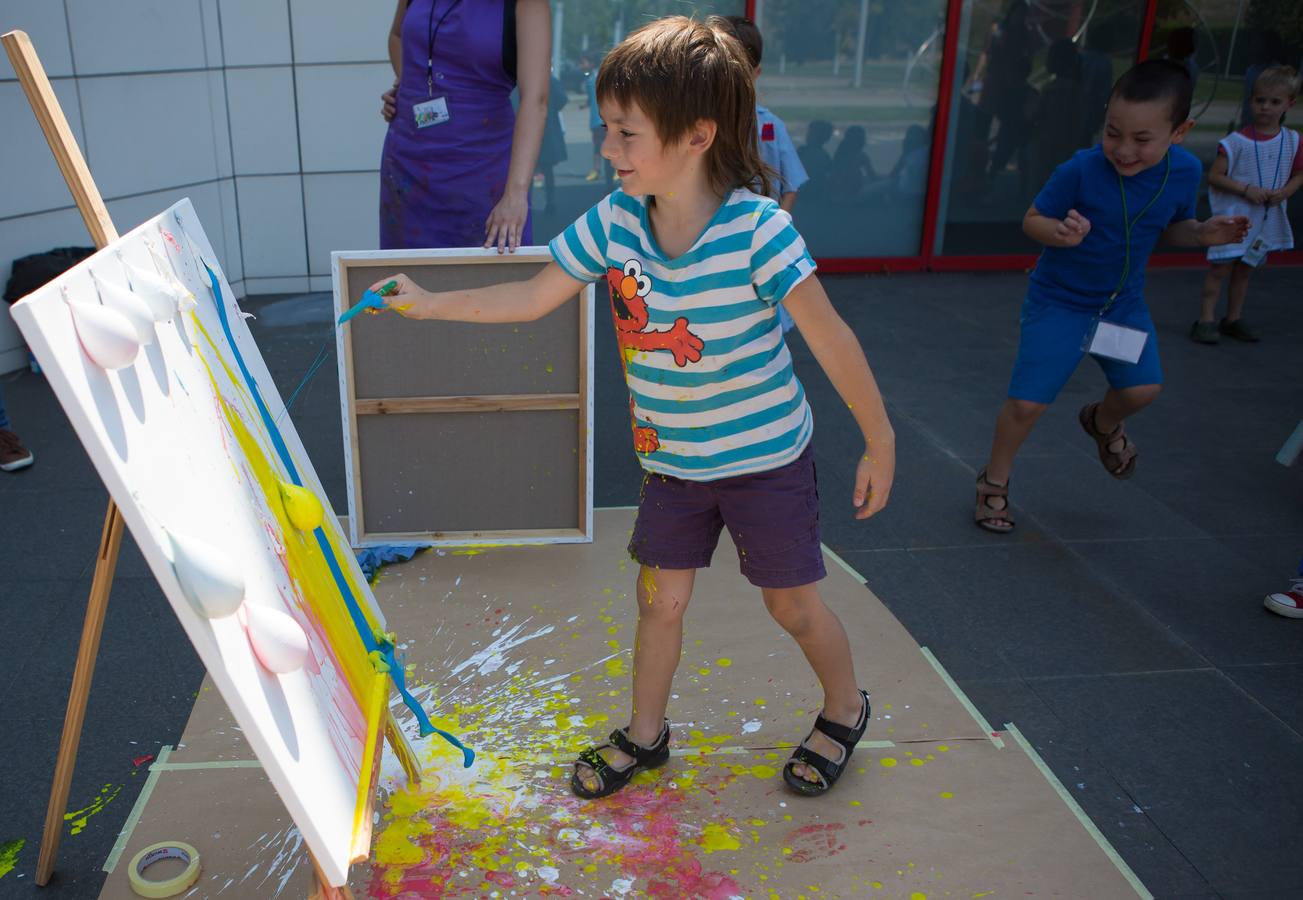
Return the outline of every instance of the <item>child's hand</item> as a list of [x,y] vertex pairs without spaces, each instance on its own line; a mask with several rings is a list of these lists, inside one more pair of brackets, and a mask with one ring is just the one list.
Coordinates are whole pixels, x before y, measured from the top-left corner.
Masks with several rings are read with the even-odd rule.
[[1267,205],[1272,192],[1264,188],[1256,186],[1249,186],[1245,192],[1244,196],[1252,203],[1259,205]]
[[1244,240],[1248,233],[1250,225],[1248,217],[1244,216],[1214,216],[1200,224],[1200,237],[1204,245],[1209,246],[1238,243]]
[[[386,302],[383,308],[395,311],[406,317],[407,312],[419,298],[426,295],[425,291],[414,283],[407,275],[401,273],[383,278],[372,285],[368,289],[385,298]],[[381,311],[368,309],[368,313],[375,314]]]
[[1059,223],[1053,234],[1061,247],[1073,247],[1079,245],[1091,229],[1091,222],[1073,208]]
[[1266,201],[1266,205],[1270,207],[1279,205],[1288,199],[1288,195],[1284,188],[1279,188],[1269,192]]
[[852,504],[857,508],[855,519],[869,518],[884,508],[888,500],[894,478],[895,459],[894,442],[870,443],[857,466]]

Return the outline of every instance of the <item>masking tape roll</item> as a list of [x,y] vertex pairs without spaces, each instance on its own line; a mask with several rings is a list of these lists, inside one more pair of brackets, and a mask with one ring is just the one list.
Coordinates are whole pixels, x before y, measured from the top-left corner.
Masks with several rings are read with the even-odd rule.
[[[128,872],[131,888],[138,896],[146,898],[165,898],[177,896],[190,888],[198,879],[200,872],[200,854],[194,847],[182,842],[166,841],[151,845],[143,849],[132,858]],[[185,870],[176,877],[160,881],[145,878],[143,873],[150,865],[165,859],[179,859],[187,863]]]

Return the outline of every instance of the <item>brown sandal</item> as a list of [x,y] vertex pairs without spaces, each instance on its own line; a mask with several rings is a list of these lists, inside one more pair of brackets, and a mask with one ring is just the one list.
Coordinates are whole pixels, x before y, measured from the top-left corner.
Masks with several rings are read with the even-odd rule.
[[[1005,534],[1013,530],[1015,523],[1008,499],[1008,483],[1001,485],[988,480],[985,467],[978,475],[976,485],[977,496],[975,512],[975,522],[979,527],[994,533]],[[1004,508],[996,508],[991,505],[991,498],[1003,498],[1005,502]]]
[[[1118,479],[1129,479],[1134,473],[1138,456],[1138,451],[1135,445],[1126,434],[1123,423],[1119,422],[1112,432],[1104,434],[1097,429],[1095,416],[1100,403],[1095,402],[1085,405],[1079,412],[1079,421],[1083,429],[1095,440],[1100,460],[1110,475]],[[1109,449],[1110,445],[1119,441],[1123,442],[1121,448],[1115,452]]]

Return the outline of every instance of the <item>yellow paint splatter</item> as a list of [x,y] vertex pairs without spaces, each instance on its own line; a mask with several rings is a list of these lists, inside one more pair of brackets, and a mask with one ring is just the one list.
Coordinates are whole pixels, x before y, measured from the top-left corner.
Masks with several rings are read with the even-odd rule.
[[740,849],[740,841],[723,826],[715,823],[705,825],[699,844],[705,852],[710,853],[721,851],[730,851]]
[[880,761],[880,765],[885,768],[892,768],[898,765],[898,761],[892,757],[883,757]]
[[698,674],[702,676],[709,676],[711,673],[711,669],[702,667],[698,669]]
[[754,766],[750,770],[750,774],[757,778],[764,779],[772,778],[777,774],[777,770],[767,765],[759,764]]
[[71,834],[76,835],[82,832],[87,825],[89,818],[100,812],[117,797],[123,785],[105,785],[100,791],[99,795],[87,806],[77,811],[65,813],[64,820],[71,823]]
[[948,752],[950,748],[946,745],[943,744],[938,746],[938,751],[943,753]]
[[763,698],[758,698],[754,700],[754,704],[761,707],[765,706],[767,701]]
[[724,668],[730,667],[732,664],[732,660],[728,658],[721,658],[716,660],[716,664],[721,667]]
[[943,791],[938,795],[943,799],[950,799],[954,796],[952,792],[947,791]]
[[912,892],[910,895],[910,900],[927,900],[927,894],[920,892]]
[[909,761],[912,766],[919,767],[926,765],[926,760],[919,758],[914,758]]
[[16,866],[18,855],[25,845],[25,839],[19,838],[0,845],[0,877],[4,876]]
[[552,374],[554,371],[553,365],[549,363],[545,366],[545,370],[548,374]]

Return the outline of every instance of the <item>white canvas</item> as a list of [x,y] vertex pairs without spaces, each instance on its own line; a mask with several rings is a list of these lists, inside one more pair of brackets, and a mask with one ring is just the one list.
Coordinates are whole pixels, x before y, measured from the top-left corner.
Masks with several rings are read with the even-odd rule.
[[[335,574],[326,572],[333,596],[320,585],[331,560],[371,622],[383,627],[383,619],[244,321],[189,201],[183,200],[16,305],[12,313],[173,609],[330,883],[343,885],[354,849],[354,828],[366,727],[365,714],[344,674],[365,653],[348,617]],[[149,273],[171,268],[194,297],[195,307],[153,327],[153,337],[130,365],[112,371],[99,367],[84,349],[68,302],[99,303],[94,278],[126,288],[128,267]],[[170,532],[203,542],[232,562],[245,581],[244,606],[289,614],[308,638],[307,664],[290,674],[271,674],[255,656],[239,614],[206,619],[187,598],[172,561]],[[280,453],[287,453],[304,485],[325,507],[319,532],[289,527],[286,506],[266,490],[268,466],[280,480],[291,480]],[[200,258],[218,272],[222,297],[214,298]],[[277,429],[267,428],[254,397],[260,396]],[[273,431],[283,438],[283,451],[274,446]]]

